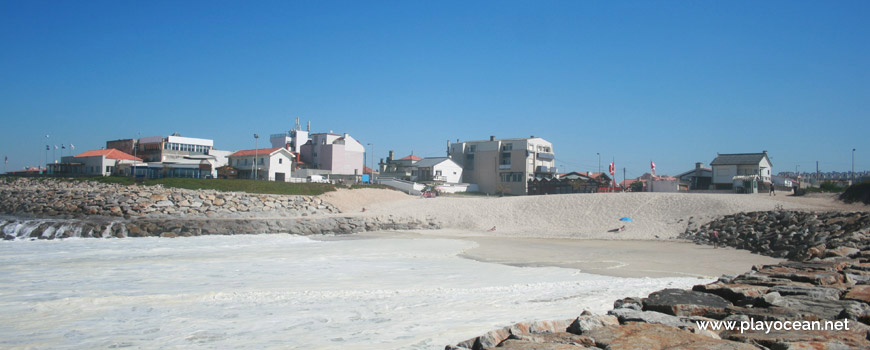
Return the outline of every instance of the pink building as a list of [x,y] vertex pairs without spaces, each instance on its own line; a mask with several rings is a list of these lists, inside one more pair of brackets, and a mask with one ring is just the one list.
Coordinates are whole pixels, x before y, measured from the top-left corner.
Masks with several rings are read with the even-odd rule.
[[300,150],[302,160],[308,167],[317,169],[330,170],[332,174],[341,175],[363,175],[365,149],[361,143],[346,133],[342,135],[331,133],[315,133],[308,136],[309,140],[301,146]]

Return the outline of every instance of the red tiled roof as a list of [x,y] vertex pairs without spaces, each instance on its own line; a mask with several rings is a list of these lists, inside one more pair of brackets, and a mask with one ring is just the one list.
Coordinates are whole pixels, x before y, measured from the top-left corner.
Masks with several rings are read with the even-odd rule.
[[131,160],[138,161],[142,161],[142,159],[131,155],[113,148],[108,149],[94,150],[87,151],[77,155],[75,157],[105,156],[108,159]]
[[255,149],[247,150],[240,150],[228,156],[233,157],[244,156],[259,155],[266,155],[270,154],[275,151],[281,149],[280,147],[276,148]]
[[412,154],[413,155],[410,155],[400,159],[401,160],[411,160],[418,161],[423,159],[421,158],[416,156]]

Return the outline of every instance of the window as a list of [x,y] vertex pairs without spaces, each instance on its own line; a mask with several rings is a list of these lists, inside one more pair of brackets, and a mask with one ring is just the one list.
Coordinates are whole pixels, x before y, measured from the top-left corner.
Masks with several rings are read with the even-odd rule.
[[502,151],[511,151],[513,145],[511,143],[507,143],[507,144],[502,145]]
[[469,145],[468,150],[469,153],[474,153],[476,150],[476,145]]
[[435,173],[436,176],[440,176],[442,175],[442,171],[440,170],[436,170]]
[[279,164],[283,164],[283,159],[281,158],[278,159],[279,163],[278,161]]
[[259,164],[262,165],[264,164],[264,158],[260,158],[259,160]]

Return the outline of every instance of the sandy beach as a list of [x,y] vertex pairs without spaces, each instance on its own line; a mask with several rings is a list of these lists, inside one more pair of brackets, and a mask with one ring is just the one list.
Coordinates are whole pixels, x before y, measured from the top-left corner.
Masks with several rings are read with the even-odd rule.
[[[418,239],[450,238],[472,241],[476,246],[463,252],[461,256],[474,260],[518,266],[553,266],[571,268],[590,273],[618,277],[685,277],[714,278],[722,274],[735,274],[744,272],[759,264],[774,264],[782,260],[731,248],[716,249],[674,239],[691,224],[702,224],[721,216],[742,212],[773,210],[777,208],[813,211],[867,211],[867,206],[845,204],[836,200],[832,194],[816,194],[799,197],[786,195],[770,196],[766,194],[746,195],[731,194],[645,193],[581,194],[515,197],[473,197],[455,196],[424,199],[389,190],[364,189],[360,190],[341,190],[323,195],[324,200],[332,203],[346,213],[375,216],[382,215],[408,216],[421,218],[434,217],[443,222],[444,229],[407,232],[388,232],[364,233],[359,237],[380,237]],[[631,217],[633,222],[618,221],[623,216]],[[627,227],[621,232],[613,232],[623,224]]]
[[[623,240],[658,240],[674,238],[686,229],[691,221],[701,224],[722,216],[741,212],[774,210],[778,208],[789,210],[818,210],[867,211],[868,207],[858,204],[846,204],[836,201],[832,195],[826,194],[797,197],[785,195],[771,196],[764,194],[753,195],[694,193],[615,193],[504,197],[453,196],[425,199],[391,190],[375,189],[341,190],[320,196],[337,207],[344,213],[374,216],[395,216],[425,218],[434,217],[443,222],[443,227],[451,230],[443,234],[478,235],[498,237],[555,238]],[[623,232],[612,232],[623,225],[627,226]],[[631,222],[618,221],[623,217],[631,217]]]

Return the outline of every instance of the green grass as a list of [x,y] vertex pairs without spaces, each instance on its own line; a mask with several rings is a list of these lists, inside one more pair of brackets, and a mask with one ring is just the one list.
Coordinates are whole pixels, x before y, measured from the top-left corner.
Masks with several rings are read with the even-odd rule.
[[[167,188],[178,188],[195,190],[200,189],[205,189],[221,191],[231,191],[262,194],[298,195],[318,195],[335,190],[335,186],[331,184],[311,183],[295,183],[234,179],[203,179],[181,178],[145,179],[140,185],[148,186],[161,185]],[[126,185],[131,185],[135,183],[134,178],[110,176],[111,177],[90,177],[54,178],[65,181],[92,181],[103,183]]]

